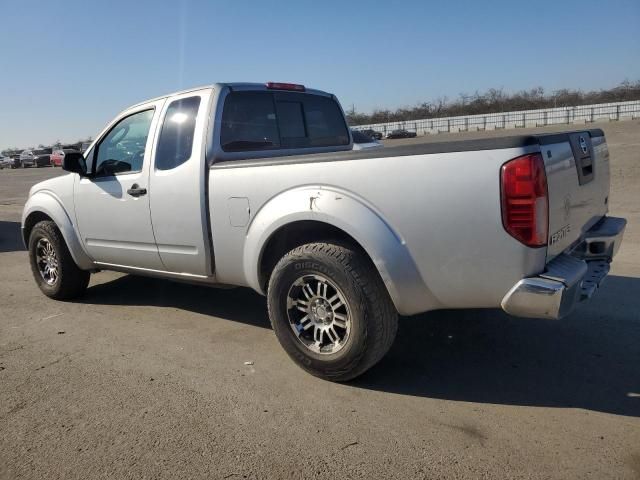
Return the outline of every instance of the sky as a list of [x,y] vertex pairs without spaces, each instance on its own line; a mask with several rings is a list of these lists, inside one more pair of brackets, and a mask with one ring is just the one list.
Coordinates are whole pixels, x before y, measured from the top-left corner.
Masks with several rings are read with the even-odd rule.
[[376,108],[396,108],[434,99],[496,88],[514,91],[540,86],[549,91],[562,88],[600,89],[613,87],[624,80],[640,80],[640,0],[541,0],[537,1],[411,0],[392,2],[334,0],[260,1],[224,0],[197,1],[95,0],[0,0],[0,148],[33,146],[94,136],[120,111],[132,104],[180,89],[226,81],[275,81],[294,82],[335,93],[345,108],[368,112]]

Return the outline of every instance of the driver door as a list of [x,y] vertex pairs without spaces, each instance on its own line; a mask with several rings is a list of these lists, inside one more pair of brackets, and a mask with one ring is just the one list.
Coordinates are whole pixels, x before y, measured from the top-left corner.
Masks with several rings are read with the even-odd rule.
[[99,264],[157,270],[165,270],[158,252],[151,224],[149,194],[149,175],[151,146],[164,100],[137,106],[122,115],[110,125],[100,139],[86,155],[87,167],[90,173],[88,177],[76,177],[74,192],[76,219],[83,242],[89,255]]

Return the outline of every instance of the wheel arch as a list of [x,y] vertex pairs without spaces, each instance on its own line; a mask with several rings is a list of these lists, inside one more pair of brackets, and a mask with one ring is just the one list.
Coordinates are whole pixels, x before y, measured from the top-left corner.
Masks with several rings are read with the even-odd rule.
[[45,220],[49,220],[54,222],[61,233],[66,243],[70,253],[73,259],[79,268],[87,270],[93,268],[93,261],[86,253],[83,247],[76,229],[68,213],[59,200],[53,195],[45,191],[40,191],[31,196],[28,200],[24,208],[22,216],[22,238],[26,248],[28,249],[29,237],[34,226],[39,222]]
[[42,221],[55,221],[48,215],[42,211],[36,210],[30,213],[25,219],[22,224],[22,237],[24,245],[28,248],[29,238],[32,230],[34,226],[38,223]]
[[278,261],[288,252],[297,247],[307,243],[318,242],[336,242],[348,245],[357,249],[373,264],[371,257],[353,237],[343,230],[323,221],[313,220],[298,220],[282,226],[272,233],[263,247],[258,268],[259,282],[263,290],[265,290],[274,268]]
[[351,193],[331,187],[319,187],[315,186],[286,191],[267,202],[254,216],[247,232],[243,261],[245,278],[251,287],[263,294],[274,266],[284,253],[302,244],[315,241],[336,240],[352,244],[371,260],[379,274],[398,312],[405,315],[426,311],[437,307],[437,302],[426,286],[400,234],[373,207]]

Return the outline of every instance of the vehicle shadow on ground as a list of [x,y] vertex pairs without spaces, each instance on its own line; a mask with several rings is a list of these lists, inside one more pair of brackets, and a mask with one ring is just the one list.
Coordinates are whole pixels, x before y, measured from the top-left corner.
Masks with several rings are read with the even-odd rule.
[[[586,409],[623,415],[640,417],[640,279],[610,275],[594,299],[563,320],[551,321],[511,317],[498,310],[471,310],[439,311],[401,319],[399,333],[393,348],[381,362],[360,378],[347,384],[353,387],[413,396],[482,403]],[[223,290],[156,279],[126,275],[109,282],[92,286],[80,301],[87,304],[167,306],[270,329],[265,299],[250,289],[242,288]]]
[[559,321],[514,318],[495,310],[440,311],[402,319],[397,339],[391,351],[377,366],[350,384],[355,387],[415,396],[484,403],[553,407],[576,408],[640,417],[640,279],[616,276],[609,276],[590,304],[581,305],[571,316]]
[[19,251],[24,251],[25,249],[22,241],[21,232],[21,224],[18,222],[4,221],[0,221],[0,253]]
[[130,275],[125,275],[112,281],[91,286],[79,301],[83,303],[107,305],[152,306],[171,307],[193,312],[222,318],[264,328],[270,328],[265,298],[250,289],[240,288],[222,289]]

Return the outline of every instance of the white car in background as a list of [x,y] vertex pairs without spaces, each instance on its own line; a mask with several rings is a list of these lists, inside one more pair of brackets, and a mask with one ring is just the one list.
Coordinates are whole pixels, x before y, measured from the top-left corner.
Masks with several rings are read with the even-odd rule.
[[375,139],[361,132],[356,130],[352,130],[353,144],[353,150],[362,150],[374,148],[380,148],[384,146]]
[[0,169],[8,168],[12,167],[13,163],[13,159],[11,157],[5,156],[0,156]]

